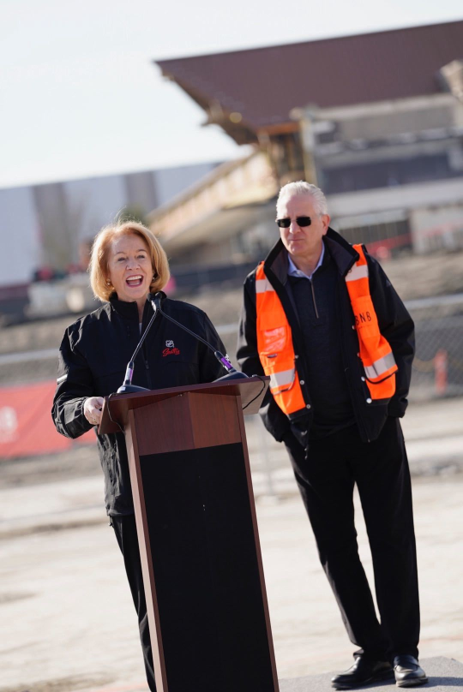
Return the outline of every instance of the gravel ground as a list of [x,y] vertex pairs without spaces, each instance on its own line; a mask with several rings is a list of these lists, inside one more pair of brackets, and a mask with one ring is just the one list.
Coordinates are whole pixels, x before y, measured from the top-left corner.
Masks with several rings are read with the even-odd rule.
[[[29,512],[29,531],[0,540],[0,692],[139,692],[146,690],[135,615],[116,542],[100,508],[98,521],[91,524],[85,521],[88,511],[82,503],[78,510],[60,512],[61,530],[35,531],[44,506],[51,508],[58,496],[68,494],[68,502],[81,498],[88,504],[96,501],[99,490],[75,482],[52,482],[30,488],[28,507],[11,506],[10,512]],[[272,503],[257,501],[257,513],[279,679],[326,673],[319,688],[329,691],[329,672],[347,668],[354,648],[348,641],[336,604],[319,563],[314,540],[300,498],[293,494]],[[415,523],[418,543],[422,620],[421,659],[436,655],[463,660],[463,615],[461,599],[461,578],[463,547],[462,495],[463,479],[462,475],[449,478],[423,478],[414,482]],[[369,579],[373,582],[371,559],[358,497],[355,501],[360,553]],[[14,489],[0,491],[2,507],[18,492]],[[461,681],[448,678],[446,688],[461,687]],[[315,689],[310,685],[301,689]]]

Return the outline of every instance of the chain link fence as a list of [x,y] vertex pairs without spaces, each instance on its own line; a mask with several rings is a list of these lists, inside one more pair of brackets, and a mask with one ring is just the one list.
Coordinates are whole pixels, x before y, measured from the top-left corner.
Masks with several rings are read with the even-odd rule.
[[[405,303],[415,323],[416,335],[416,353],[414,361],[410,397],[410,401],[423,401],[454,396],[463,396],[463,293],[410,301]],[[229,354],[233,356],[236,346],[237,323],[222,325],[218,330],[225,344]]]
[[416,354],[413,365],[412,383],[410,393],[410,401],[422,401],[463,395],[463,294],[459,294],[407,302],[407,306],[415,322],[416,334]]

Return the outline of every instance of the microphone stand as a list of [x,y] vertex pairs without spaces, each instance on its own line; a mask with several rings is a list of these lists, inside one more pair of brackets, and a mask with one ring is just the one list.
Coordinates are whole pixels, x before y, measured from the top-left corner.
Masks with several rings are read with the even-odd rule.
[[225,375],[215,380],[215,382],[239,379],[249,379],[246,374],[235,369],[228,358],[210,344],[203,338],[164,312],[161,307],[161,296],[158,292],[154,297],[149,299],[154,311],[154,313],[149,322],[127,366],[123,384],[117,389],[117,394],[122,394],[149,391],[146,387],[137,386],[132,384],[132,380],[135,366],[134,362],[154,321],[159,313],[164,317],[201,342],[213,352],[215,357],[226,371]]
[[127,366],[123,384],[117,389],[117,394],[134,393],[144,391],[149,391],[147,388],[139,386],[133,385],[132,381],[134,369],[134,362],[139,352],[150,329],[157,316],[157,310],[152,300],[150,301],[154,309],[154,313],[150,320]]

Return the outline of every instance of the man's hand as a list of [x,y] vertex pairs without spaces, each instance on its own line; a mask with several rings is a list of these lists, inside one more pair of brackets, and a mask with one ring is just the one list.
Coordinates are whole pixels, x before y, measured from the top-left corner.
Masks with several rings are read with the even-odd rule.
[[90,397],[85,400],[83,410],[86,420],[93,425],[99,425],[102,415],[102,409],[104,401],[103,397]]

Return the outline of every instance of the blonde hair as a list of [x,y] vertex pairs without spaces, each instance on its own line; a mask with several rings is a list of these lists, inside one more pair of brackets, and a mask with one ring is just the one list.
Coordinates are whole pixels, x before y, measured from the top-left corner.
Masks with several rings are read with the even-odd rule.
[[150,286],[150,292],[155,292],[164,288],[170,277],[167,255],[157,239],[149,229],[142,224],[134,221],[129,221],[122,223],[117,222],[102,228],[95,238],[92,246],[91,257],[89,266],[90,282],[95,297],[103,302],[107,302],[114,291],[114,287],[108,284],[108,257],[110,245],[115,238],[128,235],[136,235],[144,240],[149,250],[154,276]]

